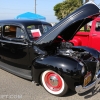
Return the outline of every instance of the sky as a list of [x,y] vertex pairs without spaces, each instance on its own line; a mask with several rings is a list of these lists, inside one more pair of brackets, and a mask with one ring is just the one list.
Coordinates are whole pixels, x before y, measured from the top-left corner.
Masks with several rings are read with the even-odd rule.
[[[16,17],[16,16],[26,12],[30,12],[35,13],[35,0],[0,0],[0,20],[3,19],[12,19]],[[49,22],[58,22],[57,17],[56,18],[55,13],[53,9],[55,5],[64,1],[65,0],[36,0],[36,13],[38,14],[46,17],[46,21]],[[97,5],[100,4],[100,0],[94,0]]]

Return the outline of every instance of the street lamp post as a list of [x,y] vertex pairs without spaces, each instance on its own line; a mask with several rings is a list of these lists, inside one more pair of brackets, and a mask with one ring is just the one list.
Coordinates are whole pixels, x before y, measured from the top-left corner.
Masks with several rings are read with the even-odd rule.
[[36,13],[36,0],[35,1],[35,15]]

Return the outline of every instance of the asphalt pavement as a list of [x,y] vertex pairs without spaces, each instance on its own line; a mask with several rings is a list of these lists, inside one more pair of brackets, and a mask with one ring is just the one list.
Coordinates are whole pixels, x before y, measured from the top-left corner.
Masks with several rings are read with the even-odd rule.
[[57,97],[50,94],[40,85],[38,85],[32,82],[16,76],[5,71],[1,69],[0,70],[0,100],[86,100],[84,99],[89,100],[100,100],[100,88],[97,88],[96,92],[95,90],[93,94],[92,93],[93,90],[91,90],[85,93],[81,94],[77,94],[77,93],[70,90],[69,91],[64,97]]

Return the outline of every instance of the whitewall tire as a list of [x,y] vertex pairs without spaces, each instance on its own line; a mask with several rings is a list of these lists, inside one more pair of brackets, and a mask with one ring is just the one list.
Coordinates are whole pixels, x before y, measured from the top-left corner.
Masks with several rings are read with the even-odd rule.
[[42,84],[47,91],[52,94],[58,96],[63,96],[66,92],[67,94],[68,88],[68,87],[63,78],[57,73],[51,70],[46,70],[48,71],[44,71],[41,76],[41,80]]

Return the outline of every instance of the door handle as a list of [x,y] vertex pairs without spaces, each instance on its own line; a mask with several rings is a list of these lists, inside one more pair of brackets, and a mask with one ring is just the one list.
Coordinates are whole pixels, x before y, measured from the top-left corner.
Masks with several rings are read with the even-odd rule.
[[97,34],[93,34],[93,36],[97,36]]

